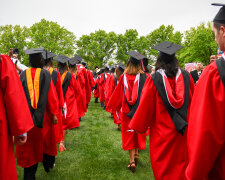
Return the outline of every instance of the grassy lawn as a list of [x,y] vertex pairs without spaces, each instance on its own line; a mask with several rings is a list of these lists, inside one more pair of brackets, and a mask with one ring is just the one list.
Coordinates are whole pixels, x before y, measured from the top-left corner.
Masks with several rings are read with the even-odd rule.
[[[122,150],[122,145],[121,132],[117,130],[117,126],[113,124],[113,119],[111,118],[109,113],[105,111],[100,107],[100,103],[96,104],[92,100],[89,106],[88,111],[82,119],[80,127],[73,130],[69,130],[66,139],[66,146],[67,150],[64,152],[59,152],[56,158],[56,167],[48,174],[45,172],[41,163],[39,165],[36,175],[37,180],[60,180],[95,179],[105,180],[106,179],[123,179],[136,180],[154,179],[150,163],[148,140],[147,141],[146,149],[140,152],[139,163],[134,174],[126,168],[129,162],[129,157],[128,152]],[[23,180],[23,168],[17,167],[18,179]]]

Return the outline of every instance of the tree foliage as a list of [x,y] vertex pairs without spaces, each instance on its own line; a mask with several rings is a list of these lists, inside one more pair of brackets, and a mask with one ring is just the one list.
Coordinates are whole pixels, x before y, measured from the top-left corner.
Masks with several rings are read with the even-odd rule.
[[9,48],[17,48],[21,51],[20,56],[23,58],[26,65],[28,64],[27,56],[24,56],[24,49],[31,48],[42,47],[56,54],[62,54],[71,57],[77,54],[83,57],[84,60],[88,62],[89,68],[93,69],[95,65],[100,66],[107,64],[112,64],[115,62],[122,62],[126,64],[129,57],[127,54],[128,51],[136,50],[148,57],[151,61],[149,63],[153,64],[159,52],[150,48],[164,41],[169,41],[185,46],[182,50],[177,53],[178,58],[181,66],[184,66],[185,63],[200,61],[206,65],[208,64],[210,55],[216,54],[217,45],[214,39],[214,35],[211,29],[211,23],[201,24],[197,27],[188,29],[183,35],[180,31],[175,31],[172,25],[167,26],[163,25],[151,32],[145,36],[139,36],[137,29],[129,29],[123,34],[117,34],[114,32],[107,32],[103,30],[99,30],[89,34],[90,35],[83,35],[77,40],[74,34],[55,22],[49,21],[43,19],[39,22],[34,24],[29,28],[17,25],[15,26],[10,25],[0,26],[0,53],[8,53]]
[[39,22],[34,24],[30,27],[30,34],[29,32],[30,41],[28,44],[28,48],[31,48],[42,47],[54,53],[59,54],[68,55],[66,56],[71,56],[74,54],[76,37],[73,33],[69,31],[55,22],[49,21],[43,19]]
[[113,32],[106,33],[104,30],[99,30],[94,33],[92,33],[89,35],[83,35],[77,42],[76,40],[77,49],[78,47],[77,54],[78,54],[84,58],[88,63],[90,67],[93,67],[94,65],[101,66],[104,64],[106,64],[109,59],[112,58],[113,53],[116,47],[116,41],[117,35]]
[[10,48],[18,48],[20,51],[20,56],[23,56],[24,54],[23,49],[27,46],[29,29],[26,26],[22,27],[18,25],[14,26],[10,25],[6,25],[4,26],[0,26],[0,52],[3,53],[8,53]]
[[189,30],[185,32],[184,41],[183,46],[184,44],[184,47],[180,56],[180,59],[182,59],[181,64],[182,66],[186,63],[193,62],[201,62],[206,65],[208,65],[210,61],[209,62],[210,57],[212,54],[216,54],[217,46],[217,45],[214,39],[214,35],[211,29],[211,25],[212,24],[209,23],[205,24],[201,24],[197,27],[196,28],[192,28]]

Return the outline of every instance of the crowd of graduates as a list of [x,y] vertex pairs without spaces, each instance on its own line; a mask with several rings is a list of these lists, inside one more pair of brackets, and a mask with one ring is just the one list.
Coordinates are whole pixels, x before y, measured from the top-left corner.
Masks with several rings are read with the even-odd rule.
[[[225,112],[223,108],[225,104],[225,55],[213,62],[200,73],[196,72],[199,79],[193,81],[194,74],[180,68],[175,53],[184,47],[171,42],[165,41],[151,48],[159,51],[155,67],[155,72],[149,73],[148,66],[148,59],[137,51],[126,52],[130,56],[126,66],[120,62],[112,68],[105,67],[92,72],[86,68],[87,63],[82,61],[82,57],[75,55],[72,59],[62,55],[56,55],[42,48],[29,49],[25,51],[29,58],[31,68],[27,68],[18,75],[14,63],[8,55],[0,54],[0,139],[2,145],[0,149],[0,179],[17,179],[13,141],[16,147],[17,164],[24,168],[24,180],[33,180],[38,167],[38,163],[42,162],[46,172],[55,167],[55,157],[57,153],[57,145],[59,142],[59,152],[65,151],[66,131],[80,126],[81,119],[86,113],[91,97],[91,93],[94,89],[95,104],[99,100],[102,108],[109,112],[122,135],[122,149],[129,152],[129,162],[127,168],[134,173],[139,160],[139,151],[145,149],[147,135],[150,140],[150,153],[151,163],[155,179],[173,179],[177,180],[188,179],[192,180],[217,179],[225,179],[225,136],[224,132],[225,126]],[[222,7],[213,20],[212,29],[215,35],[215,39],[220,49],[225,52],[225,5],[215,4]],[[57,69],[53,68],[53,60],[57,61]]]

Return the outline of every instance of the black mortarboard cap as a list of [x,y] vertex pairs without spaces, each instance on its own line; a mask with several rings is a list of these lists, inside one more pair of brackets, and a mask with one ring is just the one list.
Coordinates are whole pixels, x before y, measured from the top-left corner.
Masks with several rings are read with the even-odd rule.
[[87,62],[83,61],[80,63],[85,66],[87,65]]
[[130,61],[135,64],[139,64],[143,58],[147,58],[145,56],[136,51],[131,51],[126,53],[129,55],[130,55]]
[[153,47],[152,48],[152,49],[156,49],[157,50],[168,55],[173,55],[178,51],[184,47],[182,46],[171,42],[165,41],[163,42],[162,42],[157,45]]
[[49,51],[46,51],[42,53],[42,55],[45,60],[48,59],[52,58],[57,55]]
[[80,63],[80,61],[76,59],[73,58],[75,57],[71,58],[70,57],[69,64],[71,65],[75,65]]
[[19,54],[19,49],[15,48],[13,51],[13,54]]
[[82,60],[82,57],[78,55],[75,55],[74,59],[78,60],[79,62],[80,64]]
[[29,55],[42,53],[46,51],[45,50],[44,48],[35,48],[31,49],[25,50],[25,54]]
[[213,18],[213,22],[224,24],[225,24],[225,4],[217,3],[212,3],[212,5],[217,6],[222,6],[219,11],[216,15],[214,19]]
[[117,65],[117,67],[122,68],[120,69],[125,70],[125,65],[119,62]]
[[71,59],[63,55],[59,55],[52,60],[54,60],[58,62],[63,64],[69,61]]

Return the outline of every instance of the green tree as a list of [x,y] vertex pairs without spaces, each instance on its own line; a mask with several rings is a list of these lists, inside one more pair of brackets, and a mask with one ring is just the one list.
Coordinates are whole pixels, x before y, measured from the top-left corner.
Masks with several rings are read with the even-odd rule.
[[193,27],[189,30],[185,32],[184,41],[184,47],[180,56],[181,64],[183,67],[185,63],[194,62],[201,62],[206,65],[209,64],[209,59],[212,54],[216,54],[217,46],[217,45],[214,39],[214,35],[211,29],[211,23],[209,22],[206,24],[202,23],[197,27],[195,28]]
[[88,62],[89,68],[91,68],[93,69],[95,65],[100,66],[107,63],[112,57],[114,51],[116,47],[116,39],[117,35],[113,32],[106,33],[104,30],[99,30],[94,33],[92,33],[89,35],[83,35],[77,42],[76,40],[77,49],[76,53],[81,56]]
[[17,48],[20,50],[20,54],[19,56],[20,58],[24,56],[24,51],[23,51],[26,46],[27,46],[29,29],[26,26],[22,27],[18,25],[13,26],[11,25],[6,25],[4,26],[0,26],[0,52],[8,54],[10,48]]
[[147,50],[149,59],[152,60],[156,59],[157,55],[158,55],[158,51],[150,48],[160,43],[161,42],[165,41],[169,41],[174,43],[179,44],[181,45],[183,34],[178,31],[176,31],[175,33],[174,28],[172,25],[164,26],[166,25],[162,25],[157,29],[156,29],[146,36],[147,41],[149,46]]
[[56,54],[62,54],[68,56],[73,56],[74,54],[76,37],[73,33],[69,31],[55,22],[49,21],[43,19],[39,22],[34,24],[30,27],[30,31],[29,35],[30,41],[28,44],[28,48],[31,48],[42,47]]
[[127,54],[128,51],[136,50],[137,45],[138,33],[136,29],[129,29],[128,31],[127,29],[123,36],[123,34],[119,34],[117,37],[117,42],[116,40],[117,46],[117,51],[115,52],[116,58],[118,61],[124,63],[125,65],[129,57]]

